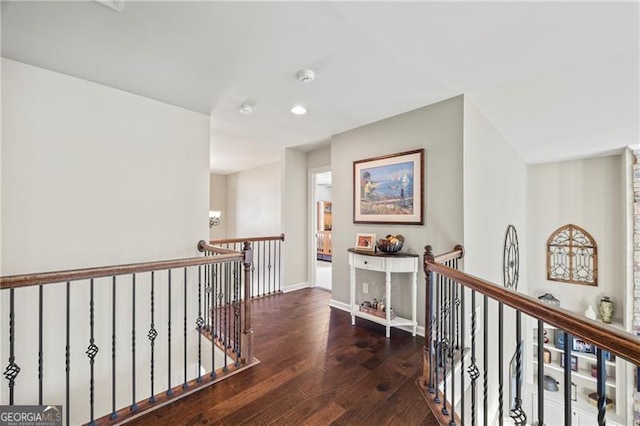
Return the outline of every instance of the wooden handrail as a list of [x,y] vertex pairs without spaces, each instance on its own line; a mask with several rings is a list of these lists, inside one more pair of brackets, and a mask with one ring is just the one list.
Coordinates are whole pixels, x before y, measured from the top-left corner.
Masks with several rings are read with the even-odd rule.
[[453,250],[436,256],[434,256],[432,250],[433,250],[431,245],[427,245],[425,248],[425,253],[424,255],[425,259],[425,263],[427,260],[437,263],[443,263],[449,260],[460,258],[464,258],[464,247],[461,245],[456,245]]
[[214,244],[237,243],[243,243],[247,241],[251,242],[266,241],[278,241],[276,240],[285,241],[285,234],[283,233],[277,236],[252,237],[233,238],[221,239],[210,240],[209,244],[213,245]]
[[222,254],[218,256],[211,256],[138,263],[60,271],[17,275],[0,277],[0,289],[6,289],[79,280],[146,272],[161,270],[172,269],[226,262],[236,260],[242,261],[244,257],[243,253],[236,253],[234,254]]
[[432,271],[451,279],[470,289],[474,290],[519,311],[550,324],[627,360],[640,366],[640,338],[628,333],[587,318],[564,309],[541,302],[537,299],[497,285],[485,280],[425,258],[425,270]]
[[233,254],[242,253],[240,252],[235,250],[224,248],[219,247],[208,244],[203,240],[201,240],[198,244],[198,251],[203,252],[207,251],[222,255],[225,254]]

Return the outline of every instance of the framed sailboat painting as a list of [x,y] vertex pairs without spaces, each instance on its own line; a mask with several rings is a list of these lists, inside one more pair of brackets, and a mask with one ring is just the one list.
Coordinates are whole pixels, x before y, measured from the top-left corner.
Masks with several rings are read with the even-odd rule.
[[353,223],[361,223],[424,224],[424,149],[383,156],[356,161],[353,164]]

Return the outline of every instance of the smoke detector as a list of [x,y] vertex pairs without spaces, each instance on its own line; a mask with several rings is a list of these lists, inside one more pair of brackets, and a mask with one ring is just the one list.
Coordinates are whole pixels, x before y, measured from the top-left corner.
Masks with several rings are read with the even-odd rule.
[[315,78],[315,73],[313,70],[307,69],[303,69],[305,70],[301,70],[297,73],[297,77],[299,81],[304,83],[308,83],[312,82]]
[[238,107],[238,111],[242,114],[248,115],[253,113],[253,105],[244,103],[246,104],[242,104]]

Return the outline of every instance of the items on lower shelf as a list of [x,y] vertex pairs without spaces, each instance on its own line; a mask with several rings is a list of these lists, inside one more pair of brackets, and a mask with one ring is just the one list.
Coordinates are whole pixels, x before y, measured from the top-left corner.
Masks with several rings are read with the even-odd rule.
[[[570,363],[572,383],[572,400],[576,401],[577,406],[589,411],[592,395],[596,393],[597,378],[595,376],[597,360],[594,346],[578,338],[574,338],[570,346],[571,350]],[[564,339],[565,333],[561,330],[550,327],[543,330],[543,360],[545,377],[553,377],[561,384],[557,391],[546,390],[545,397],[559,400],[563,399],[562,376],[564,372]],[[618,384],[616,372],[617,368],[616,357],[605,351],[606,386],[607,392],[607,403],[608,409],[615,408],[615,397]],[[533,333],[532,352],[534,368],[534,383],[537,379],[538,351],[537,328],[533,327]]]
[[[376,305],[375,298],[373,303],[366,301],[361,304],[359,310],[363,312],[382,318],[386,318],[386,307],[383,306],[380,310],[380,304]],[[392,307],[389,311],[389,319],[393,320],[396,316]]]

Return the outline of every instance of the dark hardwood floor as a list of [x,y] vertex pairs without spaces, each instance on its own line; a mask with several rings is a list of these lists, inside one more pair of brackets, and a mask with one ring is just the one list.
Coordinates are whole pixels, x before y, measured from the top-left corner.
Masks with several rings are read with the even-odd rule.
[[431,414],[415,383],[420,374],[422,363],[421,356],[423,337],[412,338],[410,333],[393,329],[389,340],[384,337],[384,327],[363,320],[357,319],[357,326],[352,327],[348,313],[328,307],[330,294],[318,289],[308,289],[252,301],[255,341],[255,356],[260,360],[260,364],[174,403],[132,421],[131,425],[195,425],[204,424],[227,425],[358,425],[362,424],[425,425],[437,425],[436,421]]

